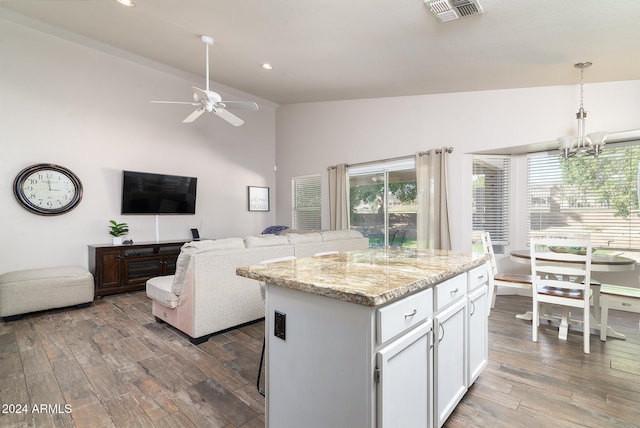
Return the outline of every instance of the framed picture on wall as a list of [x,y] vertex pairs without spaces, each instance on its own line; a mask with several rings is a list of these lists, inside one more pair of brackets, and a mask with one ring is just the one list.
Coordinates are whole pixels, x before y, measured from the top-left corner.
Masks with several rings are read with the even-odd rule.
[[248,211],[261,211],[266,212],[270,210],[269,197],[269,187],[248,186]]

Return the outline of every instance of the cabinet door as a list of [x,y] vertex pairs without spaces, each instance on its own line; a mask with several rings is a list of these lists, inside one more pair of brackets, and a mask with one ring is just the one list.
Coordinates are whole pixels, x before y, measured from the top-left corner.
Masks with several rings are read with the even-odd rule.
[[460,298],[450,306],[436,315],[434,329],[434,369],[435,426],[441,427],[459,402],[466,392],[466,330],[467,318],[466,314],[467,304],[466,298]]
[[130,286],[137,285],[144,286],[149,278],[163,275],[163,263],[162,258],[151,256],[149,257],[142,257],[124,258],[124,267],[125,277],[124,286]]
[[468,354],[467,387],[470,387],[477,378],[481,372],[486,366],[488,361],[488,329],[487,306],[487,287],[484,285],[473,292],[469,294],[467,298],[469,303],[468,314]]
[[430,369],[432,332],[432,323],[430,319],[394,341],[379,351],[376,355],[376,364],[379,371],[379,379],[377,391],[377,427],[431,427],[431,423],[429,402],[432,394]]
[[171,275],[175,274],[178,254],[174,255],[172,255],[166,256],[162,258],[162,275]]
[[95,256],[96,260],[95,262],[96,270],[95,274],[96,278],[96,286],[97,290],[119,287],[121,283],[122,273],[122,252],[119,248],[114,250],[97,250]]

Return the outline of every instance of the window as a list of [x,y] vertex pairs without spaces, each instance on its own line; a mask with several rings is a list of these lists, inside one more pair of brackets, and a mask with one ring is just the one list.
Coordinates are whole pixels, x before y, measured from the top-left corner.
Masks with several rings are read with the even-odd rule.
[[473,231],[486,231],[490,233],[495,254],[504,254],[509,243],[509,182],[510,156],[473,156],[472,185],[473,190],[472,201]]
[[369,246],[374,247],[383,246],[416,247],[416,229],[417,197],[415,162],[414,158],[404,159],[349,167],[349,199],[350,224],[351,228],[360,231],[364,236],[369,238]]
[[566,160],[559,154],[533,154],[528,156],[528,211],[530,231],[585,231],[590,233],[594,247],[616,250],[640,249],[640,212],[638,208],[638,187],[640,152],[640,145],[619,145],[617,146],[606,146],[606,150],[597,158],[590,156],[578,156]]
[[311,175],[295,177],[292,180],[292,228],[306,230],[321,230],[321,191],[320,174],[315,175]]

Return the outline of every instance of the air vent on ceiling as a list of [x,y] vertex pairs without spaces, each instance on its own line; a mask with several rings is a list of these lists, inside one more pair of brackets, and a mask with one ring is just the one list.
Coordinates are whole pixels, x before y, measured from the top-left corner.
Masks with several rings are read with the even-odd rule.
[[441,22],[445,22],[455,20],[461,17],[484,13],[482,7],[477,0],[424,0],[425,4],[427,4],[432,12]]

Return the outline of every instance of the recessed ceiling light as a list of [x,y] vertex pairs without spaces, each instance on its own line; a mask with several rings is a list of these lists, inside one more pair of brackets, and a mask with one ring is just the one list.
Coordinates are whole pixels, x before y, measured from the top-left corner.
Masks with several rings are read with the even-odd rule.
[[136,4],[132,1],[134,0],[116,0],[118,3],[124,6],[129,7],[134,7],[135,5]]
[[260,65],[262,66],[261,67],[266,70],[272,70],[273,68],[274,67],[270,64],[268,63],[264,63]]

